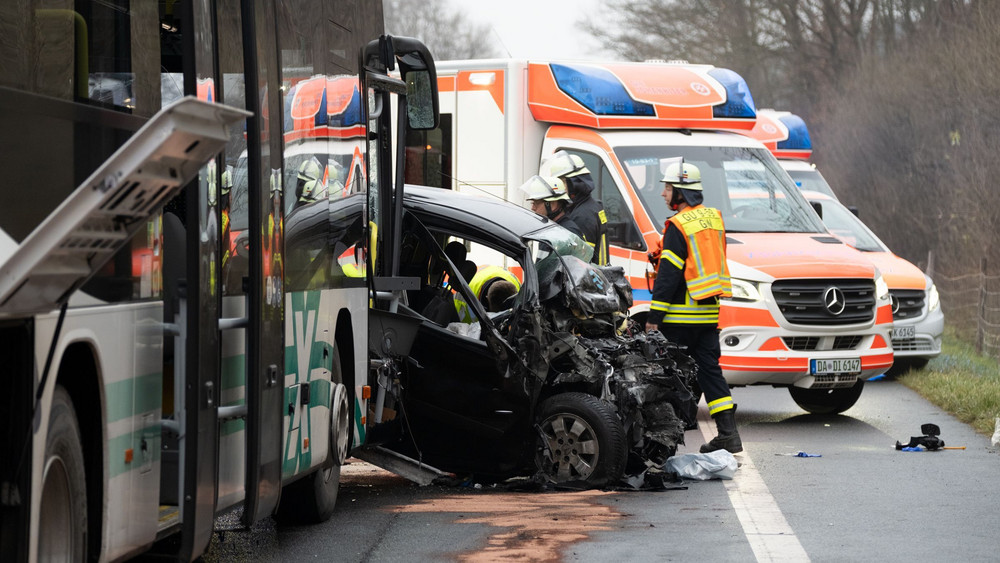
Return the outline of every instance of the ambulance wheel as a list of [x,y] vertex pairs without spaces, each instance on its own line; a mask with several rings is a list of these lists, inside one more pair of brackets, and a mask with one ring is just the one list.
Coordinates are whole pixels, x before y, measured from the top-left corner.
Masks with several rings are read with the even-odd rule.
[[591,487],[599,487],[618,481],[624,470],[627,452],[624,427],[610,405],[591,395],[577,392],[569,392],[550,397],[541,405],[538,426],[539,435],[536,448],[536,464],[539,470],[553,482],[562,483],[576,482]]
[[789,391],[793,400],[804,410],[813,414],[839,414],[851,408],[858,400],[864,388],[864,381],[859,379],[854,386],[849,388],[831,389],[807,389],[791,386]]
[[[330,416],[329,451],[328,456],[319,470],[286,486],[282,492],[277,515],[279,522],[310,524],[325,522],[333,515],[339,491],[341,468],[346,458],[351,427],[346,385],[334,382]],[[340,369],[339,356],[334,351],[333,382],[340,379]]]
[[67,391],[62,386],[56,385],[49,418],[45,447],[45,458],[42,481],[39,521],[38,561],[82,561],[86,559],[87,539],[87,507],[85,469],[80,432],[72,401]]

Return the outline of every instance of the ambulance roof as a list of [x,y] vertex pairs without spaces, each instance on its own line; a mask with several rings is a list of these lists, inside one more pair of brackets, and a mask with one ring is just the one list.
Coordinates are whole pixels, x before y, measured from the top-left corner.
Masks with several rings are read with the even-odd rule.
[[812,147],[808,129],[804,121],[798,116],[786,111],[777,111],[770,109],[759,109],[757,113],[757,121],[749,135],[763,143],[777,158],[786,159],[809,159],[812,153]]
[[730,70],[711,66],[660,62],[635,63],[621,62],[528,62],[528,104],[534,118],[539,121],[600,128],[648,128],[652,129],[751,130],[755,122],[756,110],[749,88],[741,76]]

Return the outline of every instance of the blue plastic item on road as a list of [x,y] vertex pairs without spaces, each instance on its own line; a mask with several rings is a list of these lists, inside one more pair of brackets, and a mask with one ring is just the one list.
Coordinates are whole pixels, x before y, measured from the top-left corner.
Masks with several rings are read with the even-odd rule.
[[814,454],[808,453],[801,451],[794,455],[797,457],[822,457],[822,455],[820,454]]
[[914,452],[918,452],[927,451],[922,447],[918,446],[914,446],[912,447],[903,447],[899,449],[902,451]]

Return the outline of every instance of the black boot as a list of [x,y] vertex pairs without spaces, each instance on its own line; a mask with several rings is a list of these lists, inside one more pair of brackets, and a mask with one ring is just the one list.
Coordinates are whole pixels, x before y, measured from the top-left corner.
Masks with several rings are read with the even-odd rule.
[[735,405],[734,408],[721,411],[714,416],[718,432],[718,435],[709,442],[700,448],[700,453],[707,453],[722,449],[729,451],[731,453],[737,453],[743,451],[742,443],[736,427],[735,416]]

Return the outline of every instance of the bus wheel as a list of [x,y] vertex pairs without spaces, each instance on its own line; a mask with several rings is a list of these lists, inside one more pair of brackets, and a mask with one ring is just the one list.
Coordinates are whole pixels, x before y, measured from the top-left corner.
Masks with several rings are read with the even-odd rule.
[[812,414],[820,414],[824,415],[839,414],[851,408],[859,399],[864,387],[864,381],[860,379],[851,388],[825,389],[807,389],[791,386],[789,391],[793,400],[804,410]]
[[558,483],[576,482],[591,487],[597,487],[616,482],[621,476],[624,469],[627,453],[625,431],[619,418],[610,405],[591,395],[577,392],[570,392],[556,395],[548,399],[541,405],[538,425],[539,433],[536,455],[537,468],[552,481]]
[[[347,389],[342,383],[334,383],[331,408],[330,451],[327,459],[319,470],[285,487],[279,506],[277,517],[278,521],[311,524],[324,522],[332,516],[336,503],[339,491],[341,467],[345,461],[350,433],[350,412],[348,408]],[[339,375],[339,363],[335,362],[334,368]]]
[[83,561],[86,557],[87,535],[87,507],[85,469],[80,432],[71,398],[62,386],[56,385],[49,420],[46,440],[39,520],[38,561]]

